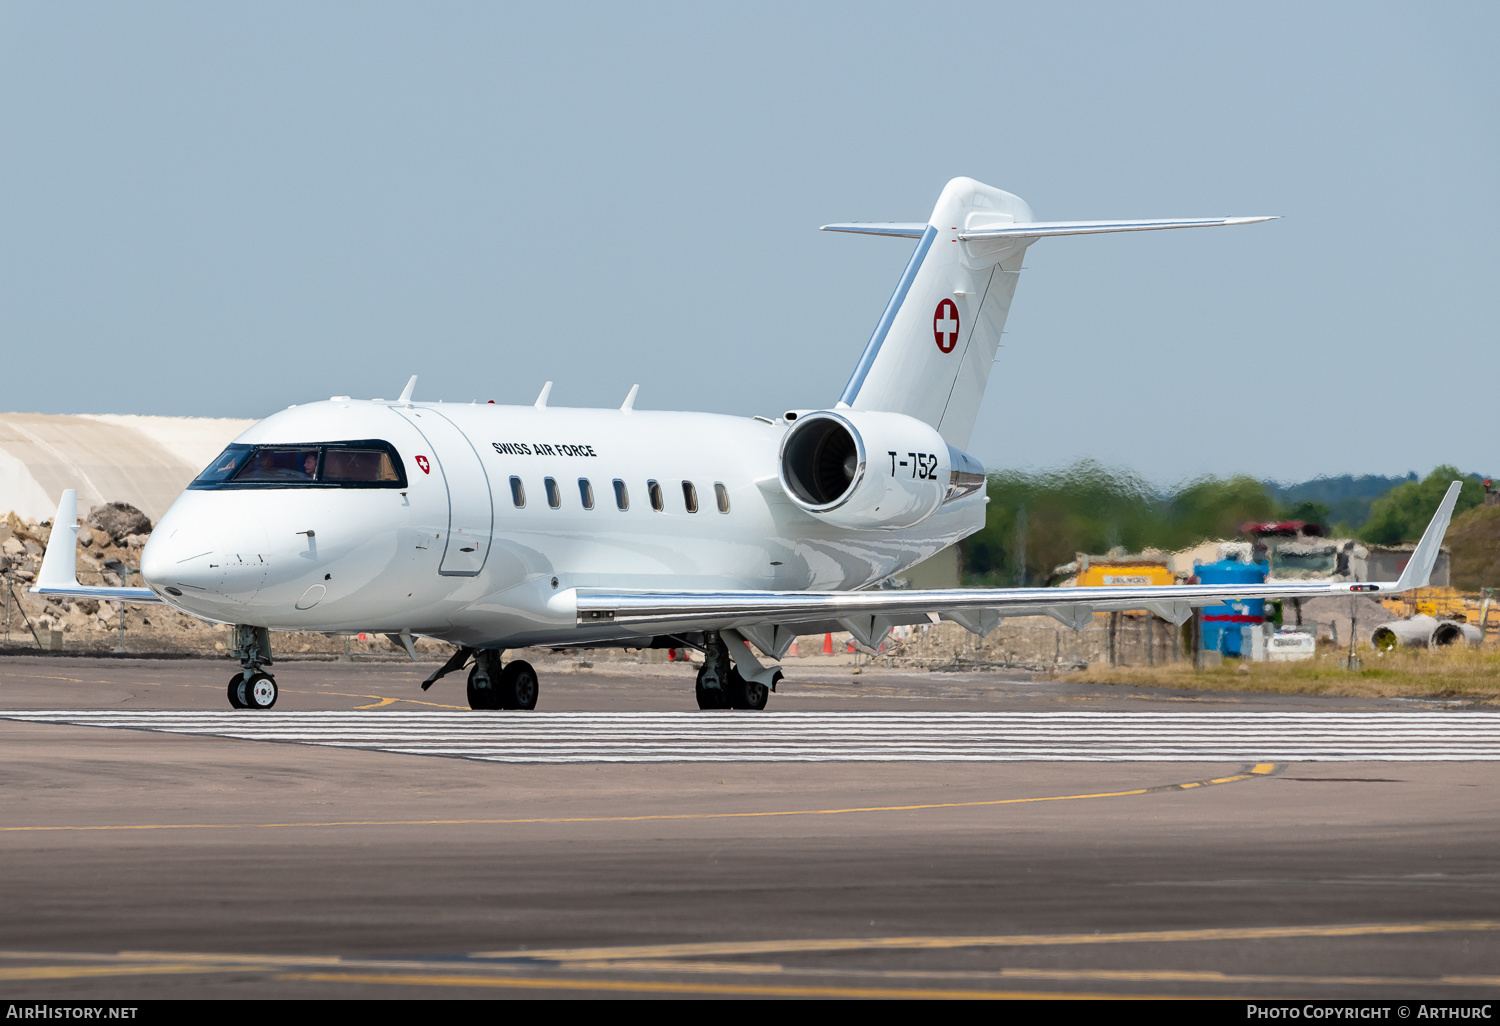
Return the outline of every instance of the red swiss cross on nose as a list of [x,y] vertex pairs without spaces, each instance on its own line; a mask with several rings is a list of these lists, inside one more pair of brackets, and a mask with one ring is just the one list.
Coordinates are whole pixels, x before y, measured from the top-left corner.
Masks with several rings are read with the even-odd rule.
[[427,457],[423,455],[419,455],[414,459],[424,474],[430,473],[430,465]]
[[960,328],[960,320],[956,305],[952,299],[944,298],[937,306],[934,313],[933,328],[936,345],[944,353],[950,353],[956,346]]

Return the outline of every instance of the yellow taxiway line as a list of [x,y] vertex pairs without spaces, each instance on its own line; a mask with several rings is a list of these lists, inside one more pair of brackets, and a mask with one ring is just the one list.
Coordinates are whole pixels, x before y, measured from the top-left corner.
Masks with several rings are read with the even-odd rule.
[[721,942],[558,949],[527,949],[470,953],[471,958],[565,962],[634,959],[660,959],[898,949],[919,950],[1151,943],[1190,943],[1214,941],[1383,936],[1445,932],[1500,932],[1500,920],[1460,920],[1410,923],[1381,923],[1058,934],[1035,934],[980,936],[906,936],[871,938],[797,939],[759,941]]
[[199,823],[11,826],[0,827],[0,833],[177,830],[221,830],[412,826],[507,825],[614,823],[743,819],[907,812],[1127,797],[1235,783],[1273,774],[1278,769],[1274,763],[1260,763],[1239,774],[1211,779],[1116,791],[956,802],[816,809],[562,817],[484,818],[243,823]]
[[[1439,920],[1426,922],[1343,924],[1095,933],[809,939],[479,952],[444,964],[396,959],[345,958],[338,956],[160,952],[87,953],[0,951],[0,961],[52,963],[0,966],[0,981],[53,980],[132,976],[249,973],[284,981],[340,984],[746,996],[994,999],[1158,996],[979,988],[973,984],[994,981],[1012,985],[1024,980],[1081,984],[1195,984],[1234,989],[1254,984],[1375,987],[1437,985],[1492,988],[1500,985],[1500,975],[1451,975],[1432,978],[1225,973],[1212,970],[1007,968],[991,970],[886,970],[849,967],[793,967],[776,963],[689,961],[687,957],[796,953],[1154,943],[1177,944],[1210,941],[1356,937],[1500,931],[1500,920]],[[593,972],[691,975],[860,978],[883,981],[886,985],[624,979],[604,979],[576,974]],[[920,980],[948,986],[910,986]],[[542,967],[559,975],[535,976]]]

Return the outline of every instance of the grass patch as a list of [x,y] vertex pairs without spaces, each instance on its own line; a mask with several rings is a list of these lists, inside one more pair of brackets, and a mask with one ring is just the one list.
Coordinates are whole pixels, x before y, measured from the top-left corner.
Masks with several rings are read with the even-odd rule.
[[1313,659],[1297,662],[1247,662],[1225,659],[1223,666],[1195,672],[1190,661],[1151,667],[1113,667],[1100,663],[1078,672],[1057,675],[1056,679],[1069,682],[1147,686],[1206,691],[1236,691],[1362,697],[1464,698],[1500,702],[1500,651],[1491,645],[1479,648],[1457,647],[1434,650],[1405,650],[1380,655],[1367,650],[1360,653],[1364,668],[1355,673],[1338,668],[1339,650],[1320,651]]

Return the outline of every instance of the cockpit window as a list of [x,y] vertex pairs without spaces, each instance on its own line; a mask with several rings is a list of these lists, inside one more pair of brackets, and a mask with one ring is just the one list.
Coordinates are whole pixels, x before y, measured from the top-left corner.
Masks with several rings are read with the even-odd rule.
[[391,455],[381,450],[329,448],[325,454],[322,479],[326,482],[354,482],[373,483],[398,481],[398,477]]
[[358,441],[257,446],[233,444],[188,487],[196,489],[318,487],[361,488],[406,488],[406,476],[399,455],[390,443],[379,440]]
[[216,484],[229,480],[245,463],[248,458],[254,451],[254,447],[245,445],[231,445],[195,479],[194,485]]
[[262,447],[257,449],[246,463],[233,477],[232,481],[261,483],[274,482],[311,483],[317,480],[321,449],[314,447],[281,448]]

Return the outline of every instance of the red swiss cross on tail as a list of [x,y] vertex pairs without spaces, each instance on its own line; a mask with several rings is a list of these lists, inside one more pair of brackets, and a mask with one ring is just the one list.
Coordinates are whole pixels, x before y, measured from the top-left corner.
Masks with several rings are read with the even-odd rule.
[[944,297],[935,308],[933,327],[936,345],[944,353],[950,353],[956,346],[960,328],[960,320],[956,305],[952,299]]

